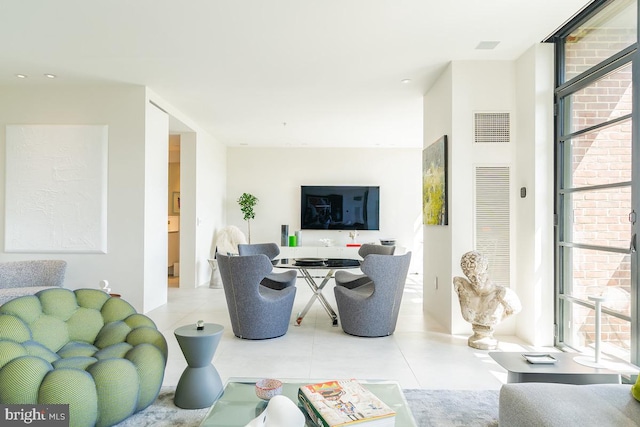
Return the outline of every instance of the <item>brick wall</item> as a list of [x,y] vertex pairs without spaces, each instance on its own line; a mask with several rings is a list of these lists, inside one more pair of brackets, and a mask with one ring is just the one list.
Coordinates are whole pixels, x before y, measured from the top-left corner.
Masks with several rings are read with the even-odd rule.
[[[630,181],[632,168],[631,159],[631,121],[627,120],[616,125],[582,135],[572,139],[570,153],[571,177],[564,187],[573,188]],[[565,237],[567,241],[616,248],[628,248],[631,237],[631,225],[628,218],[631,208],[630,186],[610,189],[573,193],[566,213],[573,216],[573,235]],[[630,261],[628,255],[602,251],[572,249],[573,288],[570,294],[584,300],[590,295],[603,295],[608,298],[604,305],[621,313],[630,315]],[[570,116],[566,118],[571,127],[564,133],[572,133],[631,113],[632,107],[631,65],[629,64],[574,94],[566,101],[570,103]],[[635,42],[635,30],[631,31],[601,28],[590,32],[586,30],[567,39],[565,71],[568,79],[586,70]],[[626,354],[630,345],[630,323],[610,316],[602,315],[602,337],[604,344]],[[580,342],[571,342],[577,346],[586,346],[594,342],[595,318],[593,310],[574,306],[573,325],[579,332],[577,337]]]

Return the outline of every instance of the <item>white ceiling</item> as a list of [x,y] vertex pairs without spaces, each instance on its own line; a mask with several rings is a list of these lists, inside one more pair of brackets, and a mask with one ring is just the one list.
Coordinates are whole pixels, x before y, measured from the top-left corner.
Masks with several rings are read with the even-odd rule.
[[[153,0],[1,0],[0,11],[0,85],[127,83],[147,86],[229,146],[422,147],[422,96],[451,60],[513,60],[556,29],[586,4],[587,0]],[[475,50],[480,41],[501,41],[494,50]],[[47,79],[43,73],[57,74],[57,79]],[[14,77],[18,73],[29,75],[25,80]],[[413,80],[410,84],[400,83],[404,78]]]

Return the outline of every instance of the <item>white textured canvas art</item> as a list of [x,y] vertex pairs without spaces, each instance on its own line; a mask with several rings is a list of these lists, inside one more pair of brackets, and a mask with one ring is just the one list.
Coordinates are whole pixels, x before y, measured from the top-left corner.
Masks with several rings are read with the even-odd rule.
[[5,252],[36,252],[107,253],[107,183],[108,127],[104,125],[7,125],[6,133]]

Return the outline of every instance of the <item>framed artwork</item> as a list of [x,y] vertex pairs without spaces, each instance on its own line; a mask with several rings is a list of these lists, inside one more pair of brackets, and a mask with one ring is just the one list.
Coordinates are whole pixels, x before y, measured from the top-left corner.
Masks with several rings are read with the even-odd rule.
[[448,214],[447,210],[448,200],[447,177],[448,173],[447,162],[448,164],[447,151],[447,136],[446,134],[423,150],[423,224],[428,225],[448,225]]
[[172,211],[175,215],[180,213],[180,192],[173,192],[172,197]]

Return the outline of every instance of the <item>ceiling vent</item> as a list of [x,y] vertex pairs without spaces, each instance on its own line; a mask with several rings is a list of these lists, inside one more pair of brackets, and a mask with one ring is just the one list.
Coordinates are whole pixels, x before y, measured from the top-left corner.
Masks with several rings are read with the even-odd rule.
[[474,114],[474,129],[475,143],[510,143],[510,113],[481,112]]

